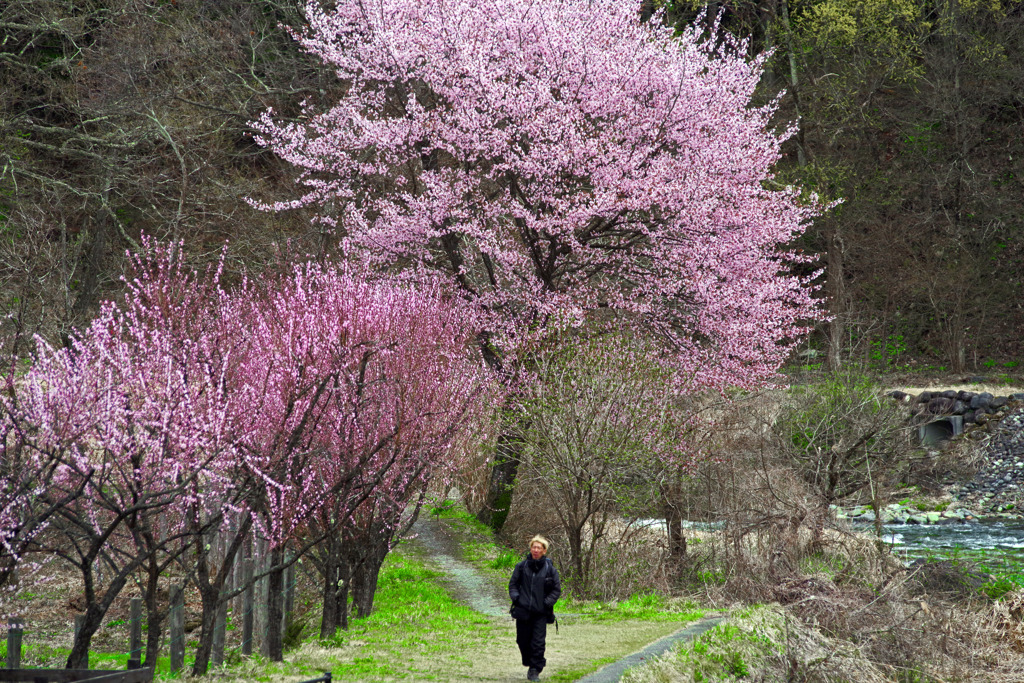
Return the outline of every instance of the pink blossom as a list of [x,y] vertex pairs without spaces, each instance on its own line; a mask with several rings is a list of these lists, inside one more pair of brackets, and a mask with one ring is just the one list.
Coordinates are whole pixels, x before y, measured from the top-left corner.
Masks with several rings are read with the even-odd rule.
[[306,51],[335,70],[345,93],[333,107],[304,106],[300,122],[278,120],[270,110],[257,121],[258,140],[299,169],[300,198],[260,205],[270,211],[312,206],[320,221],[336,230],[347,256],[384,270],[408,263],[440,274],[486,315],[485,335],[506,353],[564,326],[575,326],[604,309],[642,333],[660,338],[680,379],[698,387],[753,386],[772,378],[788,351],[820,314],[809,278],[792,274],[790,264],[804,260],[783,248],[822,210],[815,198],[802,201],[798,189],[780,186],[771,173],[783,140],[794,131],[772,129],[776,102],[757,107],[751,102],[767,57],[743,58],[744,46],[692,27],[675,36],[672,28],[640,21],[636,4],[614,0],[341,0],[328,10],[312,0],[305,5],[306,28],[294,34]]

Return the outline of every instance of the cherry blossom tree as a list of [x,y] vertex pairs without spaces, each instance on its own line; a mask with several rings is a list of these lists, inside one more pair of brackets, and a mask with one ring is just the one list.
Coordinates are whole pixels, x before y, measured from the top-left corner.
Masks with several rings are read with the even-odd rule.
[[[304,49],[333,68],[346,87],[339,102],[325,111],[308,104],[299,120],[279,120],[268,110],[256,124],[259,141],[296,166],[302,193],[295,199],[260,205],[272,211],[308,207],[335,236],[344,255],[383,269],[411,266],[447,279],[487,316],[477,341],[490,366],[507,378],[515,374],[519,350],[529,341],[602,314],[616,316],[640,335],[656,337],[679,381],[698,387],[755,386],[773,378],[782,360],[819,314],[809,277],[796,274],[791,265],[809,260],[784,248],[823,209],[815,199],[774,181],[772,168],[794,126],[778,132],[771,125],[777,102],[756,106],[752,99],[767,57],[744,58],[745,45],[695,26],[677,34],[657,21],[641,22],[638,4],[613,0],[343,0],[327,8],[312,0],[305,5],[306,26],[294,33]],[[495,483],[514,479],[516,454],[498,452]]]
[[[83,495],[89,477],[78,477],[74,486],[64,487],[58,495],[45,495],[59,488],[60,482],[68,480],[68,460],[75,460],[68,453],[68,444],[81,435],[83,426],[79,420],[67,419],[58,428],[58,433],[44,432],[38,439],[28,438],[26,417],[38,411],[47,398],[43,390],[18,372],[18,363],[13,361],[4,376],[4,390],[0,395],[0,608],[6,615],[16,608],[7,600],[15,594],[20,583],[27,579],[25,568],[38,569],[40,563],[26,562],[26,558],[59,511]],[[63,367],[63,359],[43,348],[37,366]],[[87,405],[91,403],[83,391],[77,395]],[[77,412],[72,406],[68,413]]]
[[[212,273],[201,276],[183,271],[166,250],[136,269],[143,274],[132,281],[129,311],[141,339],[160,338],[164,330],[185,345],[193,378],[214,378],[221,438],[229,445],[207,467],[203,491],[195,490],[184,513],[193,531],[194,566],[203,608],[194,674],[207,672],[217,611],[233,595],[224,590],[225,578],[251,528],[269,542],[267,648],[272,659],[281,659],[281,594],[288,545],[297,556],[354,526],[353,511],[372,497],[381,509],[404,511],[412,494],[453,468],[457,442],[482,405],[477,399],[486,386],[481,365],[466,353],[472,314],[442,297],[439,289],[367,280],[331,267],[313,264],[285,265],[223,291]],[[384,560],[396,526],[392,517],[380,517],[375,537],[358,536]],[[202,534],[220,528],[227,550],[212,559]],[[324,507],[334,512],[333,526],[316,529],[310,522]]]
[[[242,367],[247,398],[238,402],[252,418],[239,444],[252,468],[260,473],[262,494],[252,507],[261,533],[269,539],[275,566],[281,566],[286,542],[315,528],[314,538],[327,543],[327,558],[341,557],[330,547],[358,542],[382,562],[388,551],[400,518],[413,496],[435,477],[449,476],[457,463],[459,439],[486,402],[478,400],[487,387],[481,364],[466,353],[473,336],[463,307],[444,300],[440,290],[381,282],[374,282],[330,268],[305,263],[261,285],[259,290],[241,288],[236,325],[261,342],[250,346]],[[354,512],[372,500],[377,514],[373,537],[345,532],[354,526]],[[273,604],[269,616],[272,631],[280,622],[279,605]],[[336,588],[336,563],[325,571],[325,580]],[[270,574],[270,595],[277,595],[278,572]],[[281,656],[273,644],[279,641],[271,634],[272,658]],[[369,572],[375,585],[379,561]]]
[[[124,304],[116,312],[128,322],[124,334],[114,340],[124,344],[136,364],[175,367],[182,383],[168,394],[147,390],[139,392],[151,402],[173,410],[176,417],[174,433],[178,439],[200,439],[206,459],[202,462],[186,462],[197,474],[176,501],[177,505],[157,518],[145,519],[132,534],[142,543],[156,550],[148,555],[143,569],[148,620],[146,663],[156,661],[165,611],[160,608],[159,589],[166,568],[176,563],[182,565],[199,591],[202,606],[201,625],[194,670],[205,673],[210,657],[217,610],[230,596],[224,594],[225,580],[239,555],[243,542],[251,536],[253,500],[258,500],[262,476],[248,465],[239,447],[239,434],[249,428],[249,414],[239,401],[249,398],[238,388],[246,386],[247,377],[242,359],[253,340],[226,312],[234,299],[219,282],[226,249],[216,266],[199,273],[188,268],[181,244],[161,245],[146,241],[143,253],[131,257],[132,268]],[[219,533],[228,536],[222,556],[213,558],[208,542]],[[179,530],[180,540],[171,547],[162,547],[170,525]],[[166,340],[163,347],[156,346],[153,340]]]
[[4,420],[7,437],[1,445],[4,462],[20,457],[23,473],[55,472],[32,491],[33,503],[47,512],[48,529],[33,538],[29,551],[61,558],[81,572],[85,619],[76,634],[67,666],[80,669],[87,656],[90,641],[111,604],[138,571],[159,553],[181,554],[195,533],[185,522],[187,509],[203,504],[207,492],[226,483],[216,476],[216,462],[230,445],[223,437],[225,416],[218,373],[203,372],[188,338],[176,336],[184,330],[148,325],[144,318],[153,316],[154,308],[179,306],[201,319],[203,309],[194,308],[195,300],[182,300],[166,284],[146,298],[134,287],[123,310],[109,305],[69,348],[55,349],[37,339],[38,353],[27,373],[11,382],[16,388],[5,402]]
[[[150,247],[135,259],[123,304],[109,304],[67,349],[55,349],[37,339],[38,355],[24,376],[9,375],[1,398],[0,493],[4,571],[9,574],[25,551],[58,556],[79,569],[85,587],[86,622],[78,632],[67,664],[80,665],[105,612],[130,579],[141,572],[151,631],[159,633],[160,613],[156,598],[164,568],[177,561],[199,589],[203,610],[195,672],[202,674],[208,666],[217,611],[231,596],[224,581],[252,528],[270,544],[268,638],[271,658],[281,659],[281,586],[289,543],[299,555],[329,536],[367,544],[373,549],[369,605],[379,563],[390,549],[403,511],[433,478],[449,476],[457,464],[462,440],[487,401],[480,398],[490,383],[478,356],[471,354],[473,314],[437,287],[375,281],[315,263],[287,266],[227,289],[221,286],[217,268],[199,274],[184,267],[179,245]],[[354,513],[372,497],[375,517],[369,533]],[[227,551],[214,559],[206,546],[212,533],[220,533]],[[313,519],[324,506],[336,513],[332,523],[317,530]],[[151,637],[146,661],[157,653]]]

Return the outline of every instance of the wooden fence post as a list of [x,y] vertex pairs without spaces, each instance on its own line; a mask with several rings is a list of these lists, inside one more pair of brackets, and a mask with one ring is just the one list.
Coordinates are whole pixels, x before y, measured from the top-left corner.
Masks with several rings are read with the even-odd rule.
[[[74,641],[78,641],[78,635],[84,626],[85,618],[85,614],[75,615],[74,622]],[[84,664],[85,668],[89,669],[89,656],[87,651],[86,653]]]
[[243,656],[250,656],[253,651],[254,612],[255,592],[253,577],[254,561],[252,557],[247,557],[244,561],[242,579],[246,586],[244,593],[242,612],[242,639],[241,648]]
[[7,654],[6,667],[9,669],[19,669],[20,665],[23,633],[23,626],[21,622],[12,618],[9,622],[9,628],[7,638]]
[[127,669],[136,669],[141,668],[142,652],[142,640],[141,636],[142,618],[142,598],[130,598],[130,605],[129,655]]
[[184,665],[184,592],[182,586],[173,586],[170,591],[170,612],[169,619],[170,641],[170,669],[172,673],[181,671]]

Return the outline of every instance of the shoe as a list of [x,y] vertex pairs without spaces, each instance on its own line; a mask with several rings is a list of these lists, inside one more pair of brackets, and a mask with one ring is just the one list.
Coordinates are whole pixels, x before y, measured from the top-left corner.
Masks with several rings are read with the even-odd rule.
[[527,681],[539,681],[539,672],[534,668],[529,668],[527,675]]

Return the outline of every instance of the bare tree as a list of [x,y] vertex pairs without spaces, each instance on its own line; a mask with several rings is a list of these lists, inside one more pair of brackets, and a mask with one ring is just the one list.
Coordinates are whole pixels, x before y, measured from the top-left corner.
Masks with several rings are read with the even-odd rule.
[[267,194],[288,175],[269,154],[256,147],[249,135],[249,121],[270,105],[288,115],[302,98],[315,98],[331,87],[321,80],[322,68],[305,59],[279,25],[298,21],[297,8],[288,0],[154,3],[132,0],[69,3],[55,0],[27,0],[0,5],[0,207],[0,310],[25,309],[25,324],[53,341],[64,339],[91,317],[99,300],[117,295],[126,249],[136,250],[141,234],[185,241],[195,261],[209,260],[226,238],[233,241],[238,260],[264,263],[275,250],[274,243],[292,239],[305,254],[332,248],[301,216],[272,218],[250,209],[242,198]]
[[798,388],[795,403],[785,410],[773,426],[783,453],[798,476],[806,482],[824,508],[850,496],[867,493],[878,520],[885,490],[902,468],[912,447],[909,415],[903,405],[884,395],[864,374],[849,370],[826,377],[819,383]]
[[550,508],[557,516],[568,547],[568,566],[564,568],[565,579],[584,595],[590,590],[597,554],[602,545],[628,537],[638,515],[654,515],[662,479],[668,463],[689,457],[673,449],[683,437],[683,424],[668,374],[644,359],[640,350],[605,339],[598,342],[570,341],[561,351],[534,358],[537,377],[522,397],[517,424],[526,455],[519,476],[526,489],[538,496],[528,504]]

